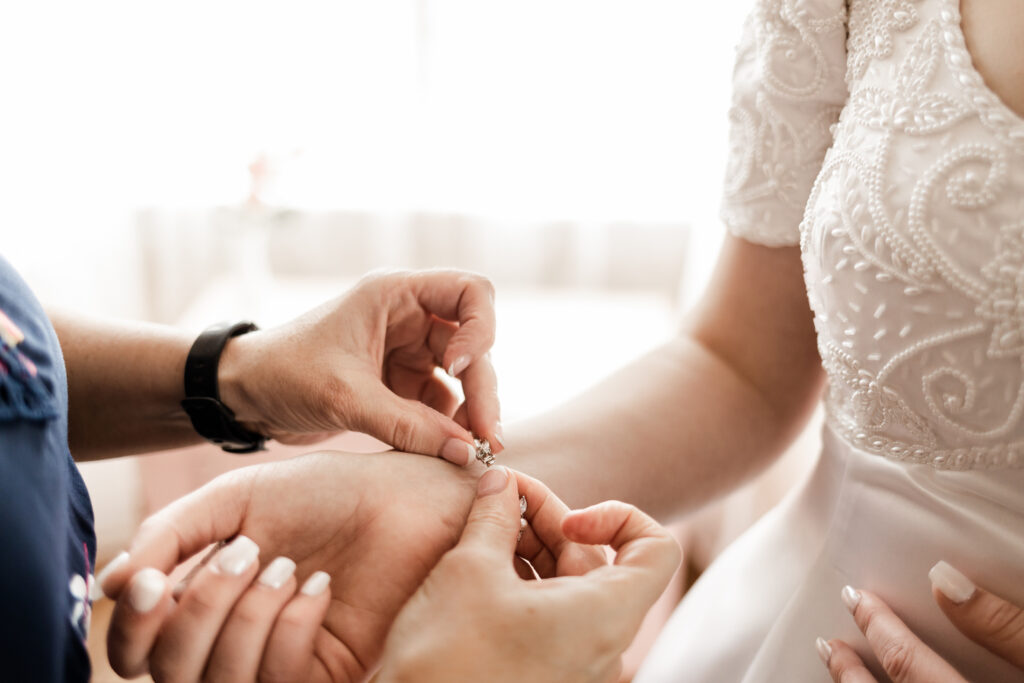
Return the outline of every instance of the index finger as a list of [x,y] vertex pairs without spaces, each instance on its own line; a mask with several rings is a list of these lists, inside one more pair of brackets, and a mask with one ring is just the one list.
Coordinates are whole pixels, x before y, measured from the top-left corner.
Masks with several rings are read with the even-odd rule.
[[900,683],[926,683],[934,681],[964,681],[955,669],[922,642],[892,611],[885,602],[872,593],[847,586],[843,589],[842,598],[844,603],[851,612],[858,627],[864,634],[882,667],[891,678]]
[[227,474],[167,506],[143,522],[129,550],[116,558],[97,576],[96,583],[106,596],[116,598],[123,589],[129,578],[143,568],[156,568],[166,574],[183,561],[211,544],[234,536],[240,529],[246,505],[244,497],[230,491],[245,470],[239,470]]
[[500,404],[497,392],[497,378],[488,353],[484,353],[480,358],[472,363],[460,376],[465,396],[465,403],[459,409],[455,418],[461,425],[464,420],[466,427],[477,436],[487,439],[494,453],[499,453],[504,450],[503,437],[500,426]]
[[451,270],[434,270],[415,273],[409,277],[414,284],[418,302],[424,309],[441,318],[458,323],[459,327],[449,340],[443,356],[442,367],[453,376],[461,374],[472,362],[481,358],[493,345],[496,327],[494,304],[494,287],[488,279],[478,274]]
[[946,562],[938,562],[929,573],[934,594],[939,606],[956,628],[973,641],[1018,667],[1024,670],[1024,610],[1017,606],[975,585],[964,575]]
[[635,586],[645,604],[653,604],[662,593],[681,562],[681,551],[678,544],[665,528],[634,506],[618,501],[608,501],[569,513],[561,524],[567,538],[582,543],[609,545],[616,551],[614,566],[608,569],[630,570],[624,573],[620,571],[610,575],[619,577],[628,582],[634,582],[638,574],[644,575],[646,580],[636,581]]

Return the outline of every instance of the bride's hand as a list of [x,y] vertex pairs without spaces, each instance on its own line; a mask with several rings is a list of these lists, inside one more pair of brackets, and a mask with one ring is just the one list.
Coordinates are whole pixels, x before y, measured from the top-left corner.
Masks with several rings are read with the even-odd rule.
[[[554,682],[609,683],[619,679],[622,653],[632,641],[646,613],[661,594],[678,565],[681,551],[670,535],[652,519],[630,505],[611,501],[572,513],[541,483],[520,474],[512,477],[505,468],[493,468],[480,479],[477,498],[459,544],[448,552],[399,614],[386,641],[378,683],[453,683],[486,681],[490,683]],[[538,582],[521,580],[512,566],[520,527],[519,494],[527,496],[529,525],[517,551],[532,558],[535,565],[556,570],[557,577]],[[610,545],[618,552],[614,565],[603,564],[580,576],[568,576],[579,563],[566,563],[574,543]]]
[[[928,573],[932,580],[934,597],[947,617],[966,636],[1017,667],[1024,673],[1024,610],[976,586],[965,576],[945,562],[940,562]],[[879,597],[867,591],[858,591],[848,587],[844,591],[844,601],[883,667],[890,677],[899,683],[967,683],[964,677],[914,635]],[[826,641],[819,639],[818,649],[836,683],[866,683],[876,681],[853,649],[841,640]]]
[[[148,614],[160,615],[156,629],[140,632],[125,585],[142,568],[151,567],[165,574],[212,543],[241,534],[258,544],[263,567],[280,555],[297,563],[289,593],[319,569],[331,575],[329,606],[323,619],[318,619],[309,640],[316,644],[308,659],[309,671],[294,677],[304,681],[360,681],[369,673],[380,654],[387,630],[398,611],[447,549],[455,544],[473,500],[479,468],[459,469],[441,460],[399,453],[364,455],[321,453],[229,472],[155,514],[144,523],[126,556],[100,578],[105,593],[119,599],[107,646],[116,672],[132,676],[150,668],[158,680],[197,681],[217,652],[209,641],[194,647],[187,639],[207,632],[187,629],[168,634],[161,630],[167,606],[181,610],[186,599],[175,605],[168,593]],[[199,622],[221,624],[238,594],[249,585],[259,568],[254,565],[211,599],[205,593],[190,601]],[[251,670],[260,666],[263,640],[238,660]]]

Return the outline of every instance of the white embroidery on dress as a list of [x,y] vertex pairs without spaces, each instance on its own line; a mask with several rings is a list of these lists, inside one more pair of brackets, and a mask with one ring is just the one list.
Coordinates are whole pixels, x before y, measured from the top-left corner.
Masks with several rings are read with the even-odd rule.
[[730,113],[730,149],[721,217],[732,232],[766,245],[791,245],[799,242],[798,228],[807,198],[826,151],[832,140],[831,127],[836,122],[847,92],[841,76],[845,67],[845,4],[840,0],[809,3],[793,0],[758,0],[737,51],[733,103]]
[[[840,104],[834,84],[820,82],[821,64],[831,73],[846,71],[850,93],[832,132],[834,141],[818,164],[817,178],[809,190],[799,236],[822,360],[830,380],[826,402],[829,424],[854,446],[889,458],[949,470],[1024,467],[1024,210],[1024,121],[988,90],[971,63],[960,28],[958,0],[850,0],[848,60],[837,67],[838,48],[826,44],[842,15],[830,2],[794,3],[761,1],[737,71],[730,174],[723,214],[733,233],[763,244],[789,244],[787,220],[807,189],[806,178],[815,155],[822,154],[820,129]],[[789,52],[791,60],[807,62],[788,81],[774,69]]]
[[894,47],[893,33],[908,30],[918,21],[918,14],[913,4],[907,0],[851,0],[849,22],[849,56],[847,68],[847,82],[852,83],[863,76],[870,62],[876,59],[887,59],[892,55]]

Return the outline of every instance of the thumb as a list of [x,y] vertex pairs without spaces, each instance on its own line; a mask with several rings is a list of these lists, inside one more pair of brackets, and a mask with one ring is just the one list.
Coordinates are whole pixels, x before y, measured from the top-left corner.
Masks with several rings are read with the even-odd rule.
[[439,456],[459,466],[464,466],[474,461],[475,453],[472,434],[453,420],[420,402],[400,397],[378,382],[375,387],[366,391],[365,396],[351,422],[351,428],[370,435],[402,451]]
[[[521,526],[521,516],[518,492],[515,477],[511,477],[508,468],[497,466],[486,471],[479,479],[477,497],[470,511],[459,545],[463,549],[470,549],[494,556],[498,561],[508,562],[514,555]],[[508,563],[510,571],[512,565]]]
[[95,585],[104,595],[116,599],[130,579],[142,568],[155,568],[167,575],[180,563],[211,544],[235,536],[240,529],[247,503],[245,469],[224,475],[164,508],[143,522],[129,550],[120,554],[96,577]]

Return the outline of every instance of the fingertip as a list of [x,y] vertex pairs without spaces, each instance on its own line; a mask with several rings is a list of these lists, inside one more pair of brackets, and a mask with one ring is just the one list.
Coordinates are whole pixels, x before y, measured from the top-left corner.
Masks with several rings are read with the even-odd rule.
[[323,595],[326,591],[330,584],[331,578],[329,574],[323,571],[318,571],[313,574],[304,582],[300,591],[301,594],[308,597],[317,597]]
[[477,495],[480,498],[499,493],[505,490],[508,485],[510,479],[515,479],[510,476],[510,471],[505,466],[494,466],[486,471],[480,478],[478,482]]
[[94,602],[104,597],[116,598],[118,594],[128,576],[121,570],[126,569],[130,556],[127,551],[121,551],[96,577],[90,587],[90,599]]
[[933,593],[937,592],[955,606],[961,606],[970,600],[976,593],[977,587],[968,577],[945,561],[939,561],[928,571],[928,576],[932,584]]
[[150,613],[160,603],[167,592],[168,582],[166,575],[154,568],[144,568],[134,575],[129,583],[127,603],[137,614],[142,615]]
[[819,657],[825,666],[828,667],[831,659],[833,650],[831,644],[822,637],[817,637],[815,643],[815,647]]
[[847,644],[842,640],[837,639],[827,640],[819,637],[815,642],[817,652],[833,681],[848,681],[852,683],[873,683],[877,680],[866,668],[857,653]]
[[497,443],[497,447],[494,452],[502,452],[506,447],[503,430],[503,424],[498,420],[493,426],[491,430],[491,439],[492,445]]
[[472,356],[469,354],[461,354],[457,355],[451,353],[446,355],[455,356],[447,363],[446,368],[447,374],[453,378],[458,378],[472,363]]

